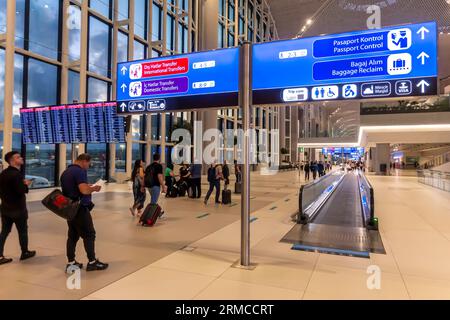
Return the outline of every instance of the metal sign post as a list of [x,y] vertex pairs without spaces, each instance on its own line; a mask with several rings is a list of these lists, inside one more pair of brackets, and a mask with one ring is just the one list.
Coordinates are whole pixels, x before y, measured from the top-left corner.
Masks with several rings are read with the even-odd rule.
[[240,92],[239,90],[240,106],[242,109],[242,121],[244,133],[242,159],[243,160],[242,173],[243,178],[242,181],[241,208],[241,267],[250,267],[250,137],[251,139],[250,131],[252,120],[251,108],[252,100],[251,67],[251,53],[252,47],[250,42],[245,42],[241,48],[240,57],[241,61],[240,66]]

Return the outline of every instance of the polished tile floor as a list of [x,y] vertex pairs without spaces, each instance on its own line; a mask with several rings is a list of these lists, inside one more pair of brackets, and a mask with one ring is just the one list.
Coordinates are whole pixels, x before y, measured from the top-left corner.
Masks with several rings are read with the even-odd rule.
[[[253,271],[234,267],[240,256],[240,210],[239,197],[234,195],[232,206],[204,206],[201,201],[184,198],[166,199],[165,204],[167,216],[153,228],[139,228],[127,210],[131,201],[129,185],[109,185],[104,193],[96,196],[97,205],[94,211],[95,223],[98,235],[97,246],[98,257],[112,264],[108,271],[96,273],[81,272],[81,290],[68,290],[66,284],[67,276],[64,272],[65,258],[64,252],[66,227],[63,221],[44,210],[38,203],[44,193],[38,191],[30,195],[30,241],[32,248],[38,250],[38,257],[24,263],[18,262],[19,250],[15,231],[6,245],[7,254],[15,258],[14,264],[0,267],[0,299],[277,299],[450,299],[450,194],[418,183],[415,178],[402,176],[390,177],[369,176],[376,195],[376,212],[380,222],[380,229],[387,255],[372,254],[370,259],[354,258],[289,250],[291,245],[278,241],[294,226],[289,217],[297,208],[298,187],[302,183],[297,172],[291,171],[272,176],[252,175],[252,215],[255,219],[251,224],[251,247]],[[78,249],[80,260],[86,262],[81,242]],[[370,270],[379,270],[379,277],[374,278]]]

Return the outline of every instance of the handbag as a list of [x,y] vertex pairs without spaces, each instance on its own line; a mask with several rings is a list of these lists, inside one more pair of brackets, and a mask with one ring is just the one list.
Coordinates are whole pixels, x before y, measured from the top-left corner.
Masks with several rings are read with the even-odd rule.
[[80,200],[73,200],[63,195],[60,189],[56,189],[49,194],[41,201],[44,206],[51,211],[62,218],[68,221],[72,221],[78,213],[80,205]]

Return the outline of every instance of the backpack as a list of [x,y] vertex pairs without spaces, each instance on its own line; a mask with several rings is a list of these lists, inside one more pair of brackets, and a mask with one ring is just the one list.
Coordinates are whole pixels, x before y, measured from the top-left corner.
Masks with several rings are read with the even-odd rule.
[[154,183],[154,174],[153,165],[149,165],[146,169],[145,171],[144,180],[144,184],[146,188],[150,188],[153,187]]
[[207,176],[208,178],[208,182],[212,182],[216,181],[216,168],[214,167],[210,167],[208,170]]

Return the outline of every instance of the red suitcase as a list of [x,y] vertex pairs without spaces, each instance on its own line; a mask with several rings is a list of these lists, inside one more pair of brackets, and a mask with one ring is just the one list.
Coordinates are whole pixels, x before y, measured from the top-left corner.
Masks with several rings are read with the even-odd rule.
[[145,209],[140,219],[140,222],[142,226],[150,226],[150,227],[154,226],[160,216],[162,211],[161,207],[157,204],[149,204]]

